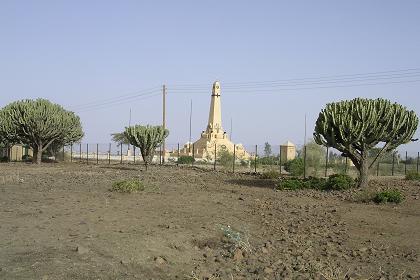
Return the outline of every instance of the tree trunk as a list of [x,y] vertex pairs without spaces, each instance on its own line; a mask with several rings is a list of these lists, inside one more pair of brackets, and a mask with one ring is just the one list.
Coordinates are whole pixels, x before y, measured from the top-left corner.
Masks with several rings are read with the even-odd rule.
[[38,144],[38,145],[34,147],[33,156],[33,163],[37,164],[41,164],[42,158],[42,144]]
[[367,188],[369,183],[369,168],[367,160],[362,160],[361,163],[359,171],[359,187],[362,188]]

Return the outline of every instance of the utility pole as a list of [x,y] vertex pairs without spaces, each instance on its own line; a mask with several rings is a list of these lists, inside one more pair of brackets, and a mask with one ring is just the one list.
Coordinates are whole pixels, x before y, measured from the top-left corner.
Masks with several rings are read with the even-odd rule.
[[191,134],[192,126],[192,115],[193,103],[191,98],[190,105],[190,109],[189,124],[189,151],[189,153],[191,149],[190,149],[192,138]]
[[233,124],[233,120],[231,117],[230,122],[230,139],[232,142],[232,138]]
[[[129,110],[129,120],[128,127],[132,126],[131,125],[131,107]],[[127,155],[129,155],[128,151],[130,150],[130,145],[128,142],[128,148]]]
[[[166,129],[166,87],[167,86],[163,85],[162,90],[163,104],[162,102],[163,108],[163,116],[162,114],[163,119],[162,123],[163,129]],[[165,145],[165,139],[163,139],[162,148],[163,153],[162,160],[162,165],[165,161],[165,150],[166,152]]]
[[307,130],[307,116],[305,112],[304,127],[305,125],[304,130],[304,145],[303,149],[304,155],[303,154],[304,168],[304,178],[306,178],[306,162],[307,154],[306,156],[307,151],[306,146]]

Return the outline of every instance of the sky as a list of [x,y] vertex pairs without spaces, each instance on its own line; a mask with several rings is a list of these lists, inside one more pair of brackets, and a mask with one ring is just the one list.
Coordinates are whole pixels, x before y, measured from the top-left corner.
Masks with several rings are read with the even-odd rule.
[[[373,98],[383,97],[402,104],[420,116],[420,0],[393,1],[380,0],[328,1],[216,1],[128,1],[46,1],[16,1],[0,0],[0,107],[19,99],[45,98],[79,114],[85,132],[84,143],[110,143],[110,133],[122,131],[128,124],[131,109],[131,124],[162,124],[162,85],[167,85],[167,126],[170,132],[167,142],[171,145],[188,142],[190,106],[192,100],[192,139],[196,140],[207,123],[212,83],[216,80],[220,81],[223,125],[228,134],[232,133],[232,140],[248,147],[266,142],[276,145],[289,140],[299,145],[304,142],[305,113],[307,117],[307,137],[311,137],[317,116],[326,103],[358,97]],[[413,154],[420,150],[420,141],[400,147]]]

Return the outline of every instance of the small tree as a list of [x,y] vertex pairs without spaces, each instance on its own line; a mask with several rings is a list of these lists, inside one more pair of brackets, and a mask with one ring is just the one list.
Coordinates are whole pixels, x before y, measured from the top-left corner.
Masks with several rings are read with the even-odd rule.
[[218,157],[217,161],[226,169],[227,169],[231,168],[233,164],[234,158],[233,154],[228,151],[226,147],[221,146],[218,152]]
[[111,138],[113,142],[117,143],[117,146],[120,146],[122,144],[126,145],[130,144],[129,139],[126,137],[125,132],[120,132],[122,133],[115,133],[111,134]]
[[267,142],[265,142],[264,147],[264,153],[265,157],[270,157],[272,153],[272,149],[270,144]]
[[[403,106],[384,99],[366,99],[356,98],[356,99],[327,104],[325,108],[320,113],[315,125],[314,139],[319,144],[337,149],[345,156],[351,159],[355,166],[359,171],[359,187],[366,187],[368,184],[368,172],[377,160],[382,157],[385,153],[390,152],[400,145],[406,143],[410,142],[418,126],[418,118],[414,111],[409,111]],[[380,143],[384,143],[382,147],[369,165],[368,158],[369,152]]]
[[317,176],[318,172],[324,161],[326,152],[324,147],[320,145],[319,145],[313,141],[309,141],[306,145],[306,163],[307,167],[313,168],[314,174],[312,175]]
[[66,145],[80,140],[83,136],[82,128],[79,117],[72,112],[64,109],[59,104],[54,104],[45,99],[38,99],[34,100],[25,100],[13,102],[0,110],[0,134],[5,135],[9,143],[20,143],[29,145],[34,151],[33,163],[41,164],[42,154],[49,146],[55,142],[61,145]]
[[139,148],[141,152],[144,162],[147,171],[148,165],[152,162],[154,154],[156,148],[160,146],[165,138],[169,135],[169,131],[161,126],[152,126],[148,125],[144,126],[140,125],[136,125],[134,126],[126,127],[124,133],[128,140],[130,144]]

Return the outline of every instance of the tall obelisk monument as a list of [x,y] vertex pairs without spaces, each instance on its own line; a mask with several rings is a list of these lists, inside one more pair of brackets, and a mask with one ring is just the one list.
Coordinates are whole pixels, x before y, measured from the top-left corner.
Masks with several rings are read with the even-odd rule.
[[221,109],[220,92],[221,94],[220,83],[217,81],[213,83],[213,85],[211,99],[211,103],[210,107],[208,123],[206,131],[207,135],[211,135],[210,138],[222,138],[224,133],[222,126],[221,111]]

